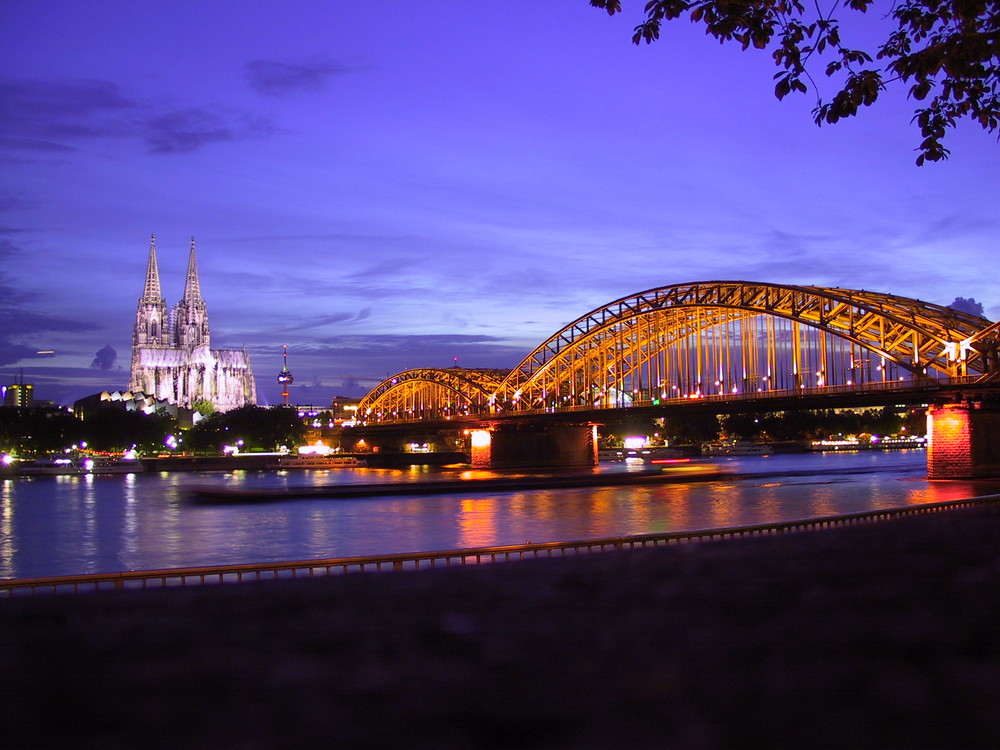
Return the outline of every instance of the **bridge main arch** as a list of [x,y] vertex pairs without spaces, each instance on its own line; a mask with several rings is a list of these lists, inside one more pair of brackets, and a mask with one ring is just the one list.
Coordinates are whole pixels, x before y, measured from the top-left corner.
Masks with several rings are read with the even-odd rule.
[[628,406],[632,401],[798,389],[835,385],[858,387],[878,381],[986,375],[996,369],[996,338],[982,339],[991,324],[982,318],[911,298],[860,290],[733,281],[707,281],[660,287],[616,300],[581,316],[538,346],[502,382],[490,400],[492,410],[553,409],[575,405]]
[[560,411],[568,407],[627,406],[633,403],[706,396],[732,397],[834,386],[859,390],[902,379],[924,384],[940,378],[1000,378],[998,355],[999,326],[979,317],[912,298],[860,290],[733,281],[708,281],[660,287],[615,300],[580,317],[540,344],[512,370],[455,368],[407,370],[384,380],[359,403],[359,418],[369,422],[531,410]]

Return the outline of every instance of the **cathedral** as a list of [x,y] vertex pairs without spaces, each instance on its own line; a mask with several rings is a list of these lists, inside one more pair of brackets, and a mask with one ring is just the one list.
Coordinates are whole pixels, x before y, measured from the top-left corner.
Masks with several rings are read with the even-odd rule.
[[138,302],[132,347],[132,356],[129,389],[132,393],[144,393],[184,408],[193,408],[195,402],[204,401],[212,403],[217,411],[226,411],[256,402],[256,390],[248,353],[245,348],[241,350],[211,349],[207,311],[202,299],[193,237],[191,243],[183,297],[170,312],[161,293],[154,235],[151,239],[144,291]]

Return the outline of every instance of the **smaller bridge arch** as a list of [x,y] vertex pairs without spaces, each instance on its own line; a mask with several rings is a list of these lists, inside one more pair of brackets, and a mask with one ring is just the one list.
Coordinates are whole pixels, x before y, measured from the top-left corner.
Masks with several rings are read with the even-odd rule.
[[367,394],[358,404],[359,419],[376,421],[400,419],[435,418],[481,413],[488,410],[489,399],[509,371],[496,369],[451,368],[420,368],[407,370],[385,379]]

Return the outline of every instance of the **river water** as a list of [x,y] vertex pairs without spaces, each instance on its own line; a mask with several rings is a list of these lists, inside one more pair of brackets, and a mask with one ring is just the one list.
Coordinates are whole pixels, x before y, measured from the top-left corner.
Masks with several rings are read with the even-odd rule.
[[[331,471],[233,472],[165,472],[101,476],[19,477],[0,479],[0,578],[15,578],[411,552],[654,533],[788,520],[1000,493],[1000,481],[927,481],[924,451],[873,451],[856,453],[823,453],[710,459],[729,474],[713,480],[639,486],[498,492],[462,492],[445,495],[396,495],[380,498],[295,500],[264,504],[209,506],[191,504],[188,492],[199,487],[266,488],[356,482],[407,482],[456,477],[419,466],[410,470],[342,469]],[[598,471],[632,471],[637,467],[602,463]]]

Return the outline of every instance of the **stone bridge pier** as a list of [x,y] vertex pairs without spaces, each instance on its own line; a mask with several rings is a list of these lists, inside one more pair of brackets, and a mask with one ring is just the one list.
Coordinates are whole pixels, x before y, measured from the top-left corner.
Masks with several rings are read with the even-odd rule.
[[932,479],[956,479],[994,477],[1000,476],[1000,402],[995,400],[991,402],[972,398],[931,405],[927,413],[927,455],[928,477]]
[[598,461],[597,424],[536,424],[496,424],[486,425],[471,432],[471,464],[473,468],[532,468],[596,466]]

